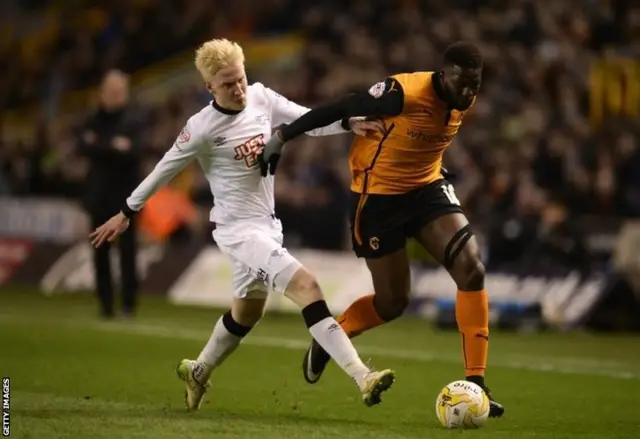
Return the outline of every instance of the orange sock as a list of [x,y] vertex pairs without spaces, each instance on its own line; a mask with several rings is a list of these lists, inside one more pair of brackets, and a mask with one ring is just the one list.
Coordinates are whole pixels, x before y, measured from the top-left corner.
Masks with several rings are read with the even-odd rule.
[[369,295],[360,298],[350,305],[351,306],[336,319],[347,335],[351,338],[356,336],[367,330],[383,324],[385,321],[379,317],[373,302],[374,295]]
[[457,295],[455,311],[457,324],[462,338],[462,347],[465,366],[465,372],[466,376],[484,376],[487,361],[489,338],[489,309],[487,292],[484,289],[479,291],[458,291]]

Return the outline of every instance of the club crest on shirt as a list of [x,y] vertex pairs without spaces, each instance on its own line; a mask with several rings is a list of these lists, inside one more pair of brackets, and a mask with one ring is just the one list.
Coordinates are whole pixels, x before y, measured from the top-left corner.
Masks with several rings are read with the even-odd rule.
[[186,125],[185,125],[180,132],[174,143],[174,145],[178,150],[183,151],[180,147],[181,144],[185,144],[189,141],[191,137]]
[[264,147],[264,135],[260,134],[249,139],[242,144],[234,148],[235,153],[234,160],[243,160],[248,168],[254,167],[257,163],[257,155],[261,152]]
[[178,143],[181,144],[188,142],[190,139],[190,134],[185,125],[179,134],[178,139]]

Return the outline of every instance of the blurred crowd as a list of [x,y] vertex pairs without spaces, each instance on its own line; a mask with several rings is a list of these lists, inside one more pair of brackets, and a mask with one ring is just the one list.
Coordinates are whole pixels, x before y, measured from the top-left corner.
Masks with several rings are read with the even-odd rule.
[[[626,114],[598,113],[610,97],[596,94],[609,80],[597,66],[604,60],[630,60],[636,63],[628,81],[617,90],[625,97],[640,86],[640,8],[630,1],[598,0],[531,1],[527,0],[403,0],[351,1],[317,0],[306,3],[292,0],[125,0],[64,2],[73,9],[45,23],[52,28],[47,38],[20,45],[20,39],[4,45],[0,71],[0,100],[6,108],[46,102],[65,92],[96,84],[107,69],[116,67],[132,72],[183,50],[192,50],[203,40],[217,36],[242,39],[291,32],[303,34],[307,42],[298,63],[274,74],[249,72],[250,81],[260,81],[293,100],[311,107],[359,88],[367,87],[396,72],[438,69],[444,47],[461,38],[477,43],[486,58],[481,96],[446,156],[445,164],[456,176],[456,190],[471,220],[480,225],[498,249],[516,241],[523,252],[533,242],[548,239],[559,249],[568,238],[578,241],[574,248],[584,248],[578,228],[567,226],[586,214],[607,217],[640,217],[640,156],[637,118],[640,102],[623,103]],[[277,185],[278,211],[294,243],[314,247],[345,248],[348,177],[346,158],[350,136],[335,138],[297,140],[298,148],[288,148]],[[3,143],[0,153],[0,194],[77,196],[87,170],[76,153],[73,126],[49,121],[43,114],[31,142]],[[178,90],[161,105],[137,104],[145,125],[146,171],[171,144],[188,116],[210,99],[196,83],[192,87]],[[205,208],[212,203],[204,181],[196,176],[189,189],[194,201]],[[524,257],[519,253],[494,251],[494,263]],[[32,0],[34,7],[51,7],[52,1]]]

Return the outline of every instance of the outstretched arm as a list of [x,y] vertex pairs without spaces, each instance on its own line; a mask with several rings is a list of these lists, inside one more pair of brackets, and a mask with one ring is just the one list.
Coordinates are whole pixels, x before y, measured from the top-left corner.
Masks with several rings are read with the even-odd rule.
[[171,148],[165,154],[152,171],[138,186],[127,199],[119,213],[114,216],[90,234],[92,245],[99,247],[105,242],[111,242],[127,229],[130,218],[142,208],[146,202],[159,188],[167,183],[191,161],[199,152],[202,143],[200,137],[193,132],[197,128],[189,121],[183,129]]
[[402,112],[404,105],[404,93],[399,83],[394,78],[388,78],[384,81],[376,84],[367,91],[353,93],[335,102],[319,107],[307,112],[297,119],[274,134],[266,143],[262,151],[258,156],[261,175],[265,177],[269,174],[274,175],[285,143],[301,135],[333,123],[341,123],[345,129],[350,124],[349,117],[385,117],[398,115]]
[[[270,103],[272,127],[277,127],[284,124],[290,124],[311,110],[292,101],[286,98],[269,88],[265,87],[264,91],[266,96]],[[351,130],[349,125],[344,125],[339,121],[332,121],[327,124],[310,130],[303,134],[312,136],[325,136],[337,134],[343,134]]]
[[194,131],[195,128],[188,122],[175,141],[173,145],[156,165],[152,172],[143,180],[127,199],[121,211],[128,217],[139,211],[150,197],[161,187],[166,184],[183,169],[185,168],[198,153],[202,144],[201,139]]
[[289,141],[303,134],[328,125],[337,121],[345,125],[348,118],[359,116],[377,116],[381,117],[394,116],[401,113],[404,105],[404,93],[399,83],[394,78],[388,78],[384,81],[376,84],[367,91],[361,91],[348,95],[341,99],[332,103],[318,107],[306,113],[290,124],[282,128],[279,133],[279,137],[285,142]]

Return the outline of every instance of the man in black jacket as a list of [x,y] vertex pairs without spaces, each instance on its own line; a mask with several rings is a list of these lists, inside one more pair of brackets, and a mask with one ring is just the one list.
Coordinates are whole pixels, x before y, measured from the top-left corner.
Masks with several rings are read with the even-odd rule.
[[[141,151],[140,138],[141,124],[129,103],[129,78],[121,72],[113,70],[106,74],[101,85],[99,107],[85,122],[78,133],[78,146],[81,154],[88,158],[90,165],[84,186],[83,202],[91,218],[94,228],[106,221],[113,213],[119,209],[122,202],[138,184]],[[136,259],[135,220],[132,219],[129,228],[120,238],[119,242],[122,294],[122,308],[124,316],[131,316],[135,311],[138,282],[136,271]],[[114,298],[110,259],[110,246],[106,245],[94,250],[94,262],[96,277],[96,285],[101,307],[101,315],[106,318],[114,317]]]

